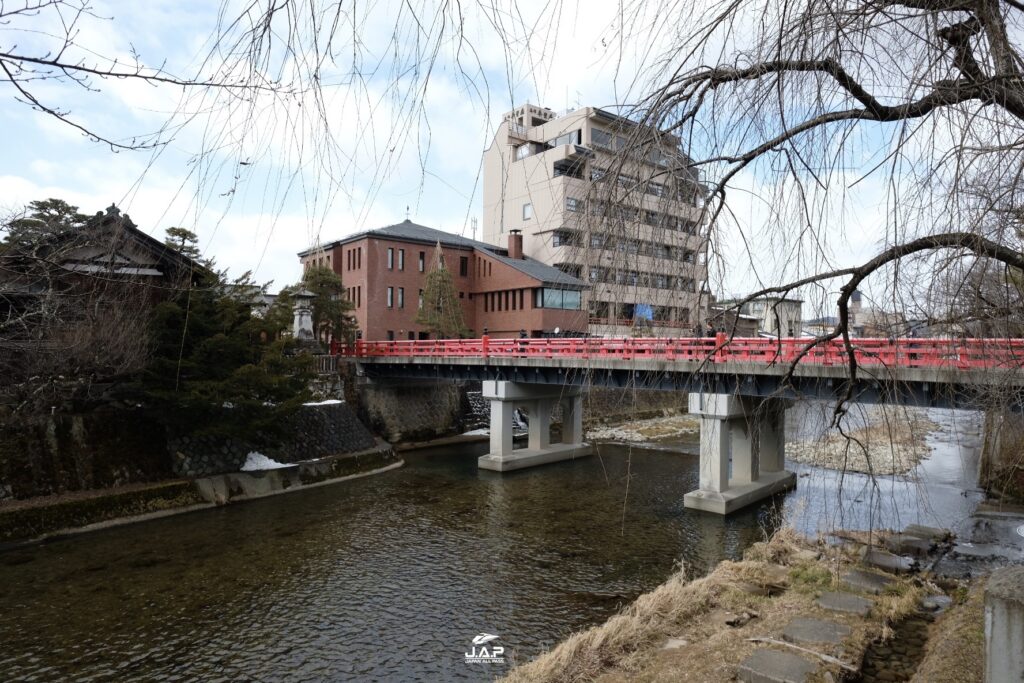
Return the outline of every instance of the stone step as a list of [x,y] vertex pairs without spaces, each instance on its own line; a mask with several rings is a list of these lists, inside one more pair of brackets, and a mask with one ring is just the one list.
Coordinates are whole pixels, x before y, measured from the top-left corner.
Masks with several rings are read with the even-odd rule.
[[863,561],[866,565],[896,574],[913,572],[917,567],[917,562],[909,558],[893,554],[887,551],[876,548],[869,548],[865,547],[862,557]]
[[910,524],[904,529],[903,534],[912,536],[937,542],[943,542],[949,540],[953,535],[951,530],[914,524]]
[[867,616],[874,604],[871,600],[845,592],[824,592],[818,600],[819,607],[832,611],[855,614],[862,617]]
[[916,557],[925,557],[931,553],[935,546],[935,542],[930,539],[922,538],[911,534],[898,533],[886,537],[884,543],[888,550],[898,555],[908,555]]
[[798,617],[790,621],[783,630],[782,639],[795,644],[803,644],[826,643],[836,645],[840,644],[852,632],[848,626],[832,621],[813,618]]
[[850,589],[875,594],[881,594],[887,586],[894,581],[891,577],[872,572],[868,572],[860,570],[853,570],[843,575],[842,579],[844,587]]
[[740,680],[746,683],[805,683],[810,675],[817,669],[817,665],[800,656],[766,648],[762,648],[755,651],[738,666],[737,673]]

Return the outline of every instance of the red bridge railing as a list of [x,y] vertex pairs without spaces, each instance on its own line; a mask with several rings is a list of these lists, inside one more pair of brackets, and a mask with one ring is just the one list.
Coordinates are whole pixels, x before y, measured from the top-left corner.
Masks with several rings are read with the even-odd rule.
[[[759,363],[764,365],[788,363],[797,358],[810,340],[798,338],[769,339],[761,338],[638,338],[616,339],[591,338],[493,339],[486,337],[476,339],[388,341],[358,341],[351,347],[338,346],[333,350],[337,355],[358,358],[400,357],[437,358],[475,357],[480,358],[574,358],[583,360],[605,358],[649,360]],[[1024,367],[1024,339],[888,339],[861,338],[853,340],[854,355],[859,365],[913,368],[983,369]],[[800,360],[800,364],[843,365],[847,364],[847,350],[841,340],[835,340],[814,346]]]

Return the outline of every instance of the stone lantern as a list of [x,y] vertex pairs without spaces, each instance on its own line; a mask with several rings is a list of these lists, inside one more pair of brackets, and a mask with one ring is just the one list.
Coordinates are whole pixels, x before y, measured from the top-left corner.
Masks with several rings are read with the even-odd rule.
[[300,341],[314,341],[315,337],[313,328],[312,313],[312,302],[317,296],[304,288],[293,294],[294,302],[293,310],[294,314],[293,323],[293,338]]

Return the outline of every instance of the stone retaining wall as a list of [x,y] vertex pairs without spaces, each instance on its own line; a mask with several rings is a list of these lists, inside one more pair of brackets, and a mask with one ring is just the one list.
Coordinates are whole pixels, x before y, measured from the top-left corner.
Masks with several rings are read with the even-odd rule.
[[22,418],[16,423],[10,422],[0,425],[0,501],[6,498],[20,499],[62,492],[112,487],[171,478],[174,474],[167,452],[163,426],[142,409],[104,409],[82,414],[59,414],[34,418]]
[[59,414],[0,425],[0,501],[116,487],[183,477],[193,477],[239,471],[250,451],[257,451],[279,462],[287,463],[361,451],[374,447],[375,439],[345,402],[303,406],[282,425],[281,436],[272,439],[255,435],[251,441],[189,434],[168,437],[164,425],[144,409],[108,408],[80,414]]
[[457,433],[463,430],[470,408],[464,384],[443,380],[435,382],[409,381],[380,381],[356,383],[346,382],[346,399],[357,406],[358,415],[370,429],[390,442],[421,441]]
[[175,473],[179,476],[196,477],[239,471],[244,463],[249,452],[255,451],[281,463],[287,463],[355,452],[373,448],[376,442],[373,436],[359,420],[349,406],[343,402],[315,405],[306,405],[288,418],[281,431],[285,436],[274,440],[255,438],[250,442],[202,435],[183,436],[171,440],[169,448]]
[[584,397],[584,419],[588,421],[600,421],[630,419],[643,419],[671,413],[686,413],[688,409],[688,392],[682,392],[646,390],[618,389],[591,387]]

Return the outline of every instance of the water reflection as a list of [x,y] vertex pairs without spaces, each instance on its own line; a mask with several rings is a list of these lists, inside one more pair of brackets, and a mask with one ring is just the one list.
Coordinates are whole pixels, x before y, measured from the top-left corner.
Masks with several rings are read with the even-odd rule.
[[[5,677],[32,680],[77,679],[164,680],[373,678],[378,680],[479,679],[483,671],[461,661],[475,633],[497,633],[513,660],[524,660],[578,629],[604,620],[623,604],[661,582],[681,560],[697,574],[725,557],[738,557],[746,546],[764,535],[758,524],[771,517],[761,508],[726,519],[684,511],[681,493],[696,486],[696,457],[602,445],[598,457],[503,475],[475,468],[482,447],[411,455],[407,467],[384,475],[291,495],[91,534],[0,555],[0,643],[0,667]],[[487,675],[500,674],[500,667],[486,664]]]
[[[40,680],[439,680],[491,678],[505,669],[495,665],[468,666],[462,659],[477,632],[497,633],[512,662],[525,660],[579,629],[603,621],[624,604],[663,581],[680,561],[697,575],[724,558],[738,558],[746,547],[774,529],[777,499],[724,518],[683,509],[682,494],[697,487],[696,443],[681,443],[690,454],[601,445],[597,457],[505,474],[477,470],[475,460],[485,446],[410,455],[407,467],[375,477],[285,496],[101,532],[0,554],[0,669],[5,679]],[[813,472],[785,502],[786,513],[810,530],[837,509],[859,509],[850,477],[843,486],[843,504],[826,502],[839,494],[835,474]],[[945,515],[961,513],[945,493],[959,482],[950,445],[946,465],[922,471],[930,492]],[[891,505],[906,513],[912,493],[891,482]],[[973,448],[969,438],[955,447]]]

